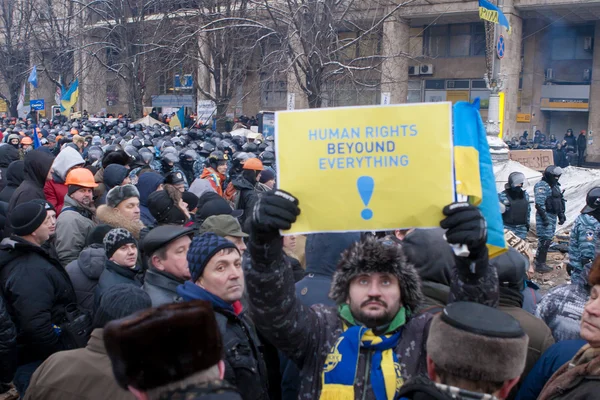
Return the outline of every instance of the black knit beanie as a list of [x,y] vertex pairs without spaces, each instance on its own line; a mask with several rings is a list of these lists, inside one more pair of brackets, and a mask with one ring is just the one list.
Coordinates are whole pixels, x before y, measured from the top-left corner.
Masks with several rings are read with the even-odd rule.
[[125,229],[121,228],[117,228],[109,231],[104,238],[103,242],[105,250],[106,250],[107,258],[111,258],[116,251],[123,246],[127,244],[132,243],[137,247],[137,242],[130,232]]
[[24,236],[29,235],[38,229],[45,220],[47,216],[47,212],[44,206],[38,203],[31,202],[27,202],[19,205],[12,210],[10,217],[10,223],[14,234],[18,236]]
[[142,289],[130,284],[117,284],[106,291],[102,296],[97,310],[95,314],[93,324],[94,328],[102,328],[109,322],[126,317],[144,309],[152,307],[152,302],[148,294]]

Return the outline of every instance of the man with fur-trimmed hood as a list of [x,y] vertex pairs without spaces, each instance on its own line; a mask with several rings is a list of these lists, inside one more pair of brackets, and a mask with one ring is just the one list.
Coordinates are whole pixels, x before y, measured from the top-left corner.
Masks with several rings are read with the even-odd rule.
[[[299,398],[342,399],[394,399],[405,380],[427,372],[426,343],[432,318],[431,314],[414,315],[422,297],[420,279],[413,266],[408,263],[401,247],[384,243],[373,238],[367,238],[353,245],[343,253],[332,281],[330,296],[336,303],[336,308],[318,304],[308,308],[296,299],[291,269],[284,261],[280,231],[289,229],[300,213],[297,199],[284,191],[266,192],[258,200],[251,214],[251,233],[248,248],[251,258],[245,272],[250,307],[256,327],[269,341],[299,366],[301,379]],[[494,307],[498,301],[498,282],[495,270],[489,267],[486,240],[487,234],[485,220],[477,208],[466,203],[454,203],[444,208],[445,219],[441,223],[449,243],[466,245],[469,251],[467,257],[457,257],[452,272],[450,300],[474,301]]]
[[140,221],[140,206],[139,193],[137,189],[134,185],[128,184],[121,186],[116,186],[108,192],[106,199],[106,204],[98,207],[97,212],[97,218],[101,223],[109,225],[114,228],[123,228],[130,232],[136,240],[139,240],[145,225]]

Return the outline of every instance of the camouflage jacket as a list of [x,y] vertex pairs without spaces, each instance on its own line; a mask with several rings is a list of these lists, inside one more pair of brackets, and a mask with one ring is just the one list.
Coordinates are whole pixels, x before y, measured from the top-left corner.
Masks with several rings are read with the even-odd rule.
[[[295,286],[291,267],[284,259],[282,251],[276,258],[272,256],[274,245],[259,246],[250,242],[249,247],[254,246],[255,250],[270,254],[269,258],[275,260],[268,265],[259,263],[253,258],[245,264],[245,275],[250,309],[256,329],[297,365],[300,371],[301,381],[299,400],[319,399],[322,385],[321,377],[326,358],[343,331],[343,322],[336,307],[329,307],[319,304],[308,307],[296,299]],[[401,338],[395,350],[398,358],[401,374],[404,381],[418,375],[427,373],[426,358],[426,345],[432,314],[425,313],[408,319],[403,329]],[[474,301],[490,305],[498,304],[498,280],[495,268],[489,268],[485,276],[474,282],[461,282],[456,267],[453,268],[450,298],[455,301]],[[356,398],[375,400],[370,380],[370,355],[367,349],[361,348],[354,385]]]
[[583,267],[581,260],[584,259],[593,260],[595,256],[596,243],[599,235],[600,225],[596,218],[588,214],[580,214],[576,219],[572,230],[571,231],[568,251],[569,255],[569,260],[572,266],[577,269],[582,269]]

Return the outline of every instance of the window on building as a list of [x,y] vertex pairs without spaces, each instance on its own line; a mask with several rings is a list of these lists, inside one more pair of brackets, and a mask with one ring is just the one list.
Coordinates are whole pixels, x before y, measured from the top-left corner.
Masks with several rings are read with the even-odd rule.
[[407,102],[410,103],[417,103],[422,101],[421,90],[421,81],[419,80],[409,80],[408,83],[408,91]]
[[[341,61],[350,61],[360,57],[371,57],[380,54],[380,36],[378,32],[374,32],[369,34],[364,34],[360,32],[338,32],[338,49],[348,44],[353,43],[340,52],[339,56]],[[359,38],[361,38],[355,42],[351,42]]]
[[485,55],[485,31],[483,23],[470,23],[466,24],[459,24],[443,25],[430,27],[425,30],[424,53],[431,57],[458,57],[481,56]]
[[374,82],[367,82],[363,85],[350,82],[328,82],[326,85],[326,89],[323,94],[325,106],[330,107],[368,105],[375,105],[380,103],[380,89],[379,82],[372,81]]
[[112,47],[107,47],[106,50],[106,62],[107,66],[111,68],[118,64],[119,53],[117,49]]
[[261,108],[268,109],[277,110],[286,108],[287,92],[287,82],[284,80],[280,80],[274,81],[270,80],[262,83],[261,88]]
[[[472,101],[479,96],[480,100],[480,105],[481,109],[487,109],[489,106],[489,99],[490,93],[484,81],[480,79],[467,79],[455,80],[433,79],[424,81],[424,101],[429,102],[452,101],[452,102],[463,101]],[[417,102],[411,101],[411,82],[415,82],[412,87],[416,91],[417,87],[416,83],[420,83],[420,81],[409,81],[409,98],[408,102]],[[412,94],[414,100],[417,98],[416,94]]]

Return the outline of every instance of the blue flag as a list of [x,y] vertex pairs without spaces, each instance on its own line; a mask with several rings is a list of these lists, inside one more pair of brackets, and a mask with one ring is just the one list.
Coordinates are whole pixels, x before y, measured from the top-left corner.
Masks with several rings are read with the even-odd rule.
[[481,19],[497,24],[504,26],[510,34],[510,26],[507,18],[498,7],[492,4],[485,0],[479,0],[479,15]]
[[37,77],[37,68],[34,64],[34,66],[28,78],[28,82],[32,84],[35,87],[33,88],[37,88],[38,84]]
[[41,145],[37,131],[36,125],[34,125],[33,134],[33,145],[34,149],[36,149],[41,146]]

